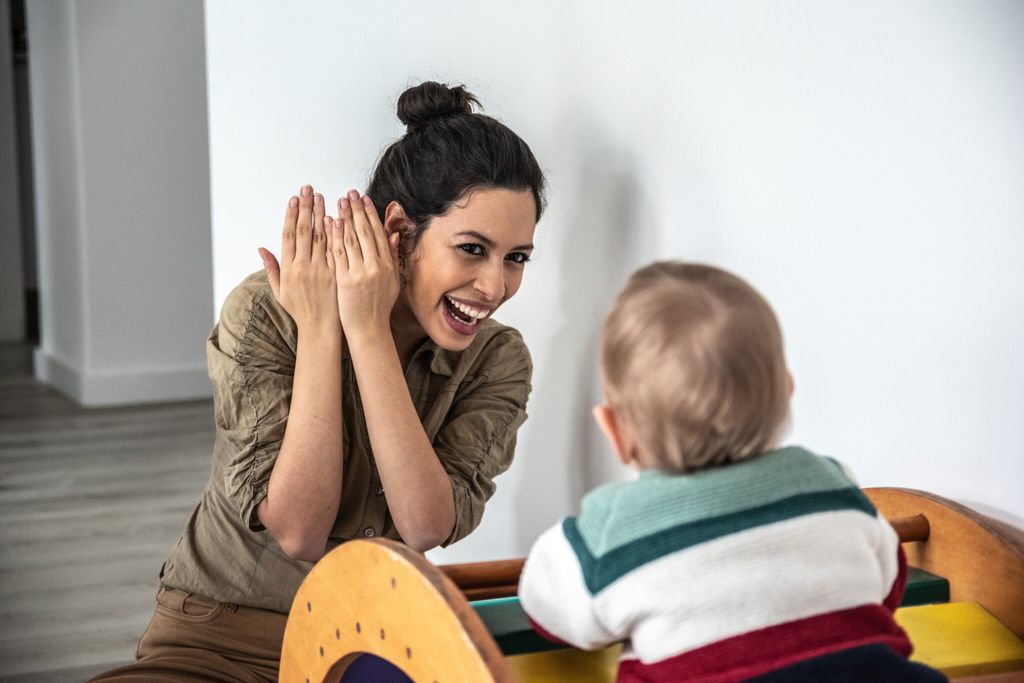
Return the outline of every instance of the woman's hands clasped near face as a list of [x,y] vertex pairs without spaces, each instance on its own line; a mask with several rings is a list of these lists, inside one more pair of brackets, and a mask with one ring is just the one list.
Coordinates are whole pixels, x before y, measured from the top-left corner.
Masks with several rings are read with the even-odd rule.
[[381,335],[389,330],[390,314],[397,298],[400,286],[397,255],[398,235],[387,236],[371,201],[354,190],[338,201],[338,219],[325,215],[323,197],[307,185],[300,190],[300,197],[290,197],[283,226],[280,264],[271,252],[263,248],[259,250],[275,298],[295,321],[300,330],[354,334]]
[[390,332],[390,316],[400,291],[400,281],[398,259],[398,233],[388,236],[369,197],[361,197],[354,189],[338,201],[339,218],[326,223],[331,229],[336,278],[338,314],[343,328],[349,336],[379,337]]

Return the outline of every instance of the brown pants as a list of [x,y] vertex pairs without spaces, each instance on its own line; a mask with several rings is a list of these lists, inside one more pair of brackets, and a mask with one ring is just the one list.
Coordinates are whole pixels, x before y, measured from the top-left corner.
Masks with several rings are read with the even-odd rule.
[[280,655],[287,615],[265,610],[225,603],[174,589],[161,588],[157,594],[157,605],[153,618],[140,640],[136,656],[137,662],[97,676],[89,682],[126,681],[144,682],[169,681],[203,681],[259,683],[277,681]]

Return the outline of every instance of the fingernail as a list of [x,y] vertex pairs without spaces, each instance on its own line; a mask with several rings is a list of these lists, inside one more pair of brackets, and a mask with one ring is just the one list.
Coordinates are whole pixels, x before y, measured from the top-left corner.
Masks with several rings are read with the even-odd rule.
[[322,204],[323,198],[321,194],[317,192],[314,196],[314,203],[318,206]]
[[339,201],[339,206],[342,211],[348,210],[349,208],[349,202],[347,198],[341,198]]
[[358,192],[354,189],[353,189],[349,191],[348,196],[349,199],[354,202],[359,200],[359,196]]
[[304,185],[301,190],[301,193],[304,198],[308,198],[310,195],[312,191],[312,189],[310,185]]
[[294,208],[298,207],[298,201],[299,201],[297,197],[294,196],[290,198],[289,203],[289,207]]

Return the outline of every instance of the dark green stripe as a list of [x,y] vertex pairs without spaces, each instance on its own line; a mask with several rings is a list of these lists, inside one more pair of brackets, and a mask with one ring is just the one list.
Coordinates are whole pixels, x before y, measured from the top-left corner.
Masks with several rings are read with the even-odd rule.
[[801,494],[779,500],[769,504],[665,529],[615,548],[599,558],[592,555],[577,527],[576,518],[568,516],[563,523],[563,531],[578,558],[588,590],[593,596],[629,572],[665,555],[738,532],[815,513],[844,510],[856,510],[875,516],[876,512],[871,503],[857,487]]
[[915,567],[908,567],[908,572],[906,588],[900,606],[902,607],[935,603],[949,602],[949,585],[948,580],[944,578]]

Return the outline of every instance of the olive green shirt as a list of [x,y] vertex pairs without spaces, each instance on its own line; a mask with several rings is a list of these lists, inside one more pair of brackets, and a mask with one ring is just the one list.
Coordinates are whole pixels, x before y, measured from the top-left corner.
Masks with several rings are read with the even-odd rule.
[[[275,299],[263,272],[249,276],[229,295],[207,343],[208,368],[214,389],[216,432],[211,477],[206,490],[162,571],[161,584],[228,602],[288,613],[296,590],[313,564],[291,559],[258,520],[255,509],[266,494],[269,479],[280,449],[289,413],[297,342],[297,325]],[[450,479],[456,512],[453,530],[443,546],[465,537],[480,523],[486,502],[496,489],[492,479],[509,467],[531,387],[532,362],[520,334],[514,329],[487,319],[468,348],[460,353],[444,350],[428,339],[415,352],[405,372],[409,392],[424,429]],[[399,540],[386,500],[402,491],[384,491],[376,468],[354,370],[346,345],[342,347],[343,481],[339,510],[327,549],[351,538],[381,536]]]

